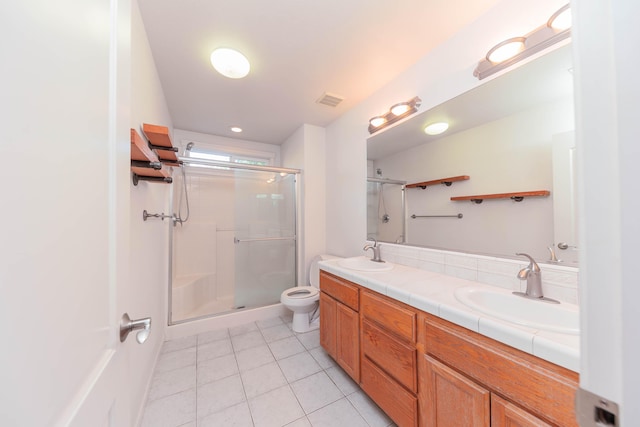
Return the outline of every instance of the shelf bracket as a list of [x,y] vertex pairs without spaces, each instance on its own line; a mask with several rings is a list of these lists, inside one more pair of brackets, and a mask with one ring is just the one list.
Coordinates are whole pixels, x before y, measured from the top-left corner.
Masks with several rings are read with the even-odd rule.
[[161,170],[162,168],[162,163],[160,162],[151,161],[131,160],[131,166],[134,167],[144,168],[148,168],[156,170]]
[[133,173],[132,175],[132,179],[134,186],[137,186],[140,180],[155,182],[172,183],[172,178],[170,177],[148,176],[144,176]]
[[511,197],[511,201],[512,200],[516,202],[520,202],[525,199],[524,198],[523,196],[515,196]]
[[444,181],[441,183],[448,187],[452,185],[452,181]]
[[477,204],[481,204],[483,201],[483,199],[470,199],[471,202]]

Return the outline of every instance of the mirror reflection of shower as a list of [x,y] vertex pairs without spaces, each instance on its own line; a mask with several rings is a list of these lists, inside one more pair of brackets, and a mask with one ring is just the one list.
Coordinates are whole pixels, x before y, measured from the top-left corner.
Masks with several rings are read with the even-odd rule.
[[383,178],[381,169],[376,169],[376,178],[371,177],[367,178],[367,236],[375,236],[376,240],[391,242],[404,243],[405,229],[405,198],[404,194],[406,182],[397,180]]

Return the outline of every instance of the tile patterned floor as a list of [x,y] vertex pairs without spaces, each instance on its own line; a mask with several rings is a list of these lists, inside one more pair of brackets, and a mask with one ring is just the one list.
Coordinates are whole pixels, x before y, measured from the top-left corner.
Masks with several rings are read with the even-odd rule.
[[165,342],[155,370],[142,422],[142,427],[342,427],[380,427],[395,426],[392,422],[320,347],[318,330],[302,334],[291,332],[291,318],[275,318],[224,330],[219,330]]

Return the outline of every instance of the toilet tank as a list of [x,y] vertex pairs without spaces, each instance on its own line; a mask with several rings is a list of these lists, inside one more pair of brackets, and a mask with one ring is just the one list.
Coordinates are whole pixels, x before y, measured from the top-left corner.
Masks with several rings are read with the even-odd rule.
[[321,254],[323,255],[318,255],[313,258],[311,262],[310,267],[309,275],[310,285],[319,288],[319,267],[318,263],[321,261],[340,258],[341,257],[325,254]]

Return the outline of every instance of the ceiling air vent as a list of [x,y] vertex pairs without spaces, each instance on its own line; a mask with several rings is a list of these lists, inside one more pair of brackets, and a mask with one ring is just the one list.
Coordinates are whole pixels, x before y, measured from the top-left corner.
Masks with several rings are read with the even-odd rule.
[[324,93],[320,98],[316,100],[317,103],[325,105],[332,107],[335,107],[344,100],[344,98],[338,95],[328,93]]

